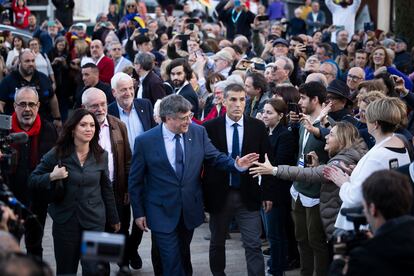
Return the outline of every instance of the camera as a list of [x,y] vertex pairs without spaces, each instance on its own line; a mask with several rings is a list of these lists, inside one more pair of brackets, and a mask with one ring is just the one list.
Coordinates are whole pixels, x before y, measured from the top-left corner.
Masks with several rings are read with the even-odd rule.
[[120,263],[122,260],[124,250],[125,242],[125,236],[120,234],[114,234],[103,232],[84,231],[83,234],[81,246],[82,259],[89,260],[105,262],[115,262]]
[[15,165],[17,162],[16,158],[15,149],[10,145],[17,144],[22,144],[28,142],[28,135],[24,132],[13,133],[9,134],[12,127],[12,121],[11,116],[7,115],[0,115],[0,148],[2,155],[2,161],[7,160],[9,165]]
[[340,213],[345,216],[348,221],[353,222],[354,230],[348,231],[341,229],[337,229],[333,234],[332,240],[333,246],[333,250],[334,254],[345,256],[348,256],[350,251],[356,247],[360,246],[364,241],[368,239],[366,230],[361,230],[360,227],[362,225],[366,225],[367,223],[366,217],[363,213],[363,206],[359,206],[354,208],[343,208]]
[[[10,208],[19,218],[16,220],[9,219],[7,223],[8,228],[10,233],[14,235],[19,241],[24,232],[24,225],[22,219],[26,220],[29,217],[31,217],[31,213],[19,200],[14,197],[13,193],[9,189],[4,183],[0,185],[0,206],[6,206]],[[4,218],[3,217],[3,212],[0,208],[0,219]]]

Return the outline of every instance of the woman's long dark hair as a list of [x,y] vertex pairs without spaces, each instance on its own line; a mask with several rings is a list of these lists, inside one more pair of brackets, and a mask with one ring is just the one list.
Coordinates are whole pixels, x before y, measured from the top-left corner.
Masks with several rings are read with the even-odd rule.
[[66,157],[72,154],[75,150],[74,139],[72,134],[78,124],[84,116],[91,115],[94,121],[95,125],[95,131],[94,135],[92,139],[89,143],[90,150],[94,156],[98,163],[100,162],[102,154],[104,151],[98,142],[99,138],[100,126],[94,114],[89,111],[85,109],[75,109],[71,117],[68,118],[63,127],[62,132],[56,144],[56,154],[59,159]]

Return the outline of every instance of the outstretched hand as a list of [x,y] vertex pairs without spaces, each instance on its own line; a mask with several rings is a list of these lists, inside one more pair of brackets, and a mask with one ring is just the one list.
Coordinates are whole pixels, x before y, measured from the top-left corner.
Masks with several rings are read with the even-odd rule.
[[323,170],[323,174],[325,178],[333,182],[339,187],[341,187],[345,182],[349,182],[349,175],[348,175],[341,170],[341,169],[336,166],[326,166]]
[[246,170],[253,165],[253,163],[259,159],[259,154],[255,153],[251,153],[239,158],[241,157],[237,157],[235,161],[237,165],[238,166],[243,169]]
[[267,154],[265,154],[265,162],[263,163],[261,163],[257,161],[253,163],[257,167],[250,168],[249,173],[253,175],[253,177],[257,177],[261,175],[272,175],[273,169],[273,167],[268,158]]

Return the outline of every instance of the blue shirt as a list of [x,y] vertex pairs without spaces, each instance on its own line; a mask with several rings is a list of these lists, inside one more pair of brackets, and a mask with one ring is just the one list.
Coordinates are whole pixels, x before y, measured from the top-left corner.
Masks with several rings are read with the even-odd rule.
[[130,113],[126,112],[117,102],[117,106],[119,110],[119,112],[120,120],[125,123],[127,130],[128,137],[129,143],[131,150],[131,152],[134,152],[134,146],[135,138],[144,133],[144,129],[141,121],[140,120],[137,112],[138,112],[135,108],[134,104],[132,104],[132,107]]

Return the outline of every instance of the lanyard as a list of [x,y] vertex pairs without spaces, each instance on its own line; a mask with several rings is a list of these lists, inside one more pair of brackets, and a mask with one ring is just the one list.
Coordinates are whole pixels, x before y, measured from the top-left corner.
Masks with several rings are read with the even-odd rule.
[[304,155],[304,149],[306,145],[310,135],[310,132],[305,129],[304,132],[304,137],[302,143],[301,153],[300,158],[305,158],[303,157]]
[[232,12],[232,20],[234,24],[237,22],[240,16],[242,11],[241,10],[238,12],[236,17],[234,17],[235,11],[235,9],[233,9]]

